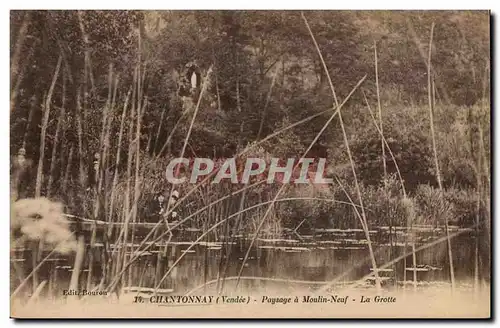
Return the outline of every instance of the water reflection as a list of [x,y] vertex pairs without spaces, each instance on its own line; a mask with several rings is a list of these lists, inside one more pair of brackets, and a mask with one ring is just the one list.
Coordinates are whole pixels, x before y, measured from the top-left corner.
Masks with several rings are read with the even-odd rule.
[[[250,252],[248,259],[243,266],[243,262],[251,237],[240,236],[230,241],[204,241],[187,250],[191,244],[188,240],[194,240],[201,234],[196,231],[188,231],[175,237],[165,249],[165,242],[157,243],[135,262],[124,276],[124,286],[159,287],[163,289],[172,290],[177,294],[186,292],[209,281],[237,276],[242,266],[242,276],[249,277],[274,278],[279,281],[243,279],[239,285],[243,288],[262,288],[266,286],[284,286],[290,280],[314,287],[314,281],[321,282],[338,279],[339,283],[349,283],[370,274],[371,266],[367,244],[362,231],[356,230],[317,230],[314,235],[276,239],[258,238]],[[416,253],[417,281],[449,281],[449,268],[446,241]],[[39,281],[48,280],[47,295],[62,295],[62,290],[68,288],[74,256],[58,256],[52,258],[44,264],[39,273]],[[473,231],[466,231],[452,240],[456,281],[474,278],[475,239]],[[376,261],[379,266],[403,254],[405,237],[403,228],[390,235],[383,229],[371,232],[375,253]],[[25,277],[31,271],[32,253],[29,247],[16,250],[12,253],[11,270],[11,291],[19,285],[20,274]],[[422,230],[417,233],[417,247],[443,236],[443,230]],[[388,268],[386,276],[390,276],[393,282],[404,280],[405,266],[404,260]],[[98,262],[93,269],[92,285],[97,285],[102,279],[102,266]],[[411,255],[407,257],[406,270],[407,280],[413,280],[413,264]],[[99,259],[103,248],[99,243],[91,250],[87,245],[87,252],[94,252],[94,258]],[[85,269],[80,276],[80,284],[86,287],[89,269]],[[179,263],[161,283],[162,278],[180,256],[184,256]],[[143,237],[139,232],[135,244],[139,244]],[[487,272],[486,262],[482,261],[482,272]],[[222,287],[221,281],[208,288]],[[226,288],[235,284],[225,283]],[[88,268],[88,262],[83,267]]]

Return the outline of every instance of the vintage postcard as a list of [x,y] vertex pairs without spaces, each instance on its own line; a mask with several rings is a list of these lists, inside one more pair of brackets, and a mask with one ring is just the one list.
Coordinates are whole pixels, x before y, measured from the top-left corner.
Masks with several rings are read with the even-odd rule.
[[491,318],[491,230],[490,11],[241,11],[12,10],[10,16],[10,312],[13,318]]

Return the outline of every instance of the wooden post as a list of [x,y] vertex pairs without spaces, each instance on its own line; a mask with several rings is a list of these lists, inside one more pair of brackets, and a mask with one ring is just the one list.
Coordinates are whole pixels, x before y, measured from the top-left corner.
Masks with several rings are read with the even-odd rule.
[[84,237],[85,236],[81,235],[77,237],[77,247],[75,259],[72,273],[69,288],[71,290],[78,290],[79,275],[81,271],[82,266],[85,253],[85,244]]
[[48,290],[49,288],[49,297],[51,298],[55,298],[58,294],[57,286],[58,278],[58,264],[59,260],[57,258],[53,263],[53,270],[50,278],[49,279],[49,285]]
[[157,254],[155,270],[154,286],[157,286],[161,278],[161,252],[159,251],[158,250]]
[[[171,248],[171,255],[168,260],[168,270],[174,264],[176,259],[177,259],[177,249],[176,245],[172,245]],[[171,283],[169,288],[176,289],[176,287],[174,284],[175,280],[176,282],[177,274],[177,267],[174,267],[170,275],[171,279],[170,278]]]
[[89,257],[89,264],[87,280],[87,290],[91,290],[92,286],[93,265],[94,259],[94,250],[96,235],[96,231],[97,227],[95,222],[93,222],[92,227],[92,232],[90,244]]
[[94,174],[95,179],[94,192],[94,221],[92,225],[92,231],[90,243],[88,271],[87,282],[87,290],[91,290],[92,286],[93,264],[94,260],[94,249],[96,240],[96,232],[97,228],[95,219],[96,221],[99,217],[100,197],[100,187],[99,189],[100,183],[100,154],[96,152],[93,164]]
[[[32,255],[31,257],[32,261],[32,269],[34,270],[36,267],[38,263],[39,253],[41,253],[40,247],[41,249],[42,245],[42,240],[41,238],[37,246],[36,241],[31,243]],[[38,286],[39,286],[38,271],[34,271],[33,274],[32,281],[33,279],[33,293],[35,293]]]

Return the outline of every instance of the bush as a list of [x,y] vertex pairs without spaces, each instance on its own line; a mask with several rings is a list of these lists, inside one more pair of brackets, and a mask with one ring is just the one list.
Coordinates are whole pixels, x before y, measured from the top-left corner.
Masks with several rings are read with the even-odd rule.
[[448,220],[448,223],[458,225],[463,227],[474,225],[476,217],[476,207],[477,197],[474,190],[462,190],[454,188],[448,189],[443,192],[444,200],[442,203],[439,189],[426,185],[420,185],[417,189],[415,197],[417,204],[417,212],[421,223],[428,224],[444,224],[444,219]]
[[445,197],[448,202],[452,204],[452,217],[451,219],[452,223],[458,225],[462,227],[467,227],[472,226],[476,223],[477,203],[477,196],[475,190],[472,189],[464,190],[454,188],[448,189],[445,193]]
[[[322,191],[318,192],[312,187],[307,190],[303,188],[291,195],[287,195],[287,197],[313,197],[324,198],[335,200],[335,202],[308,200],[299,200],[281,205],[281,213],[286,219],[287,227],[295,227],[305,218],[317,228],[335,228],[337,229],[362,228],[359,218],[349,199],[350,198],[354,204],[359,205],[358,195],[354,184],[350,181],[343,181],[342,184],[345,189],[337,185],[332,186],[329,192]],[[387,185],[371,186],[360,185],[361,192],[369,227],[395,225],[406,225],[406,214],[404,205],[402,201],[401,183],[391,175],[387,181]],[[361,210],[358,206],[358,210],[361,215]]]

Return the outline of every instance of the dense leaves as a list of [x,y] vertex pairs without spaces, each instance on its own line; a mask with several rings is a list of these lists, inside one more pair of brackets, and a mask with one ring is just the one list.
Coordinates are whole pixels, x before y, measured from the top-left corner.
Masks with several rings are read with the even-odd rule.
[[[141,145],[142,173],[151,194],[165,187],[154,176],[163,170],[168,158],[179,156],[185,144],[186,132],[192,133],[184,153],[188,157],[226,158],[278,130],[333,106],[334,101],[322,64],[299,11],[166,11],[150,12],[128,11],[11,11],[11,153],[24,146],[30,159],[38,163],[43,112],[50,107],[44,164],[45,181],[51,164],[54,181],[50,194],[63,198],[79,197],[78,184],[81,165],[85,173],[92,164],[93,154],[107,147],[109,172],[114,172],[118,154],[119,187],[124,188],[122,180],[136,141]],[[431,26],[435,24],[432,48],[432,88],[439,155],[445,188],[453,188],[454,199],[466,199],[478,185],[478,172],[489,164],[489,18],[487,12],[369,12],[311,11],[304,13],[318,42],[338,97],[341,102],[361,78],[368,76],[361,87],[375,113],[377,108],[374,53],[376,44],[384,134],[396,160],[408,192],[413,196],[417,194],[421,207],[431,208],[428,213],[438,211],[424,201],[433,197],[419,185],[437,186],[428,113],[427,59]],[[404,212],[397,194],[390,194],[382,185],[384,174],[380,136],[368,111],[362,93],[358,90],[343,108],[343,117],[357,172],[376,223],[382,223]],[[279,157],[301,157],[330,115],[321,115],[262,144],[259,153]],[[338,118],[321,135],[308,156],[328,157],[329,175],[345,178],[352,194],[352,177]],[[331,224],[330,213],[355,219],[351,207],[324,203],[312,211],[296,208],[283,219],[294,221],[292,213],[313,214],[326,225]],[[194,64],[206,86],[192,130],[190,123],[203,83],[193,91],[179,92],[187,62]],[[63,62],[47,107],[47,99],[59,57]],[[395,177],[397,167],[386,149],[387,173]],[[139,138],[135,141],[137,109],[141,109]],[[470,214],[456,214],[460,223],[471,222]],[[340,190],[330,190],[329,196],[345,200]],[[123,123],[123,141],[118,144],[118,134]],[[105,144],[101,130],[109,134],[109,145]],[[273,190],[269,187],[264,195],[271,195]],[[248,197],[264,197],[256,192]],[[487,183],[486,175],[479,180]],[[56,156],[50,156],[56,146]],[[79,203],[74,199],[65,203]]]

